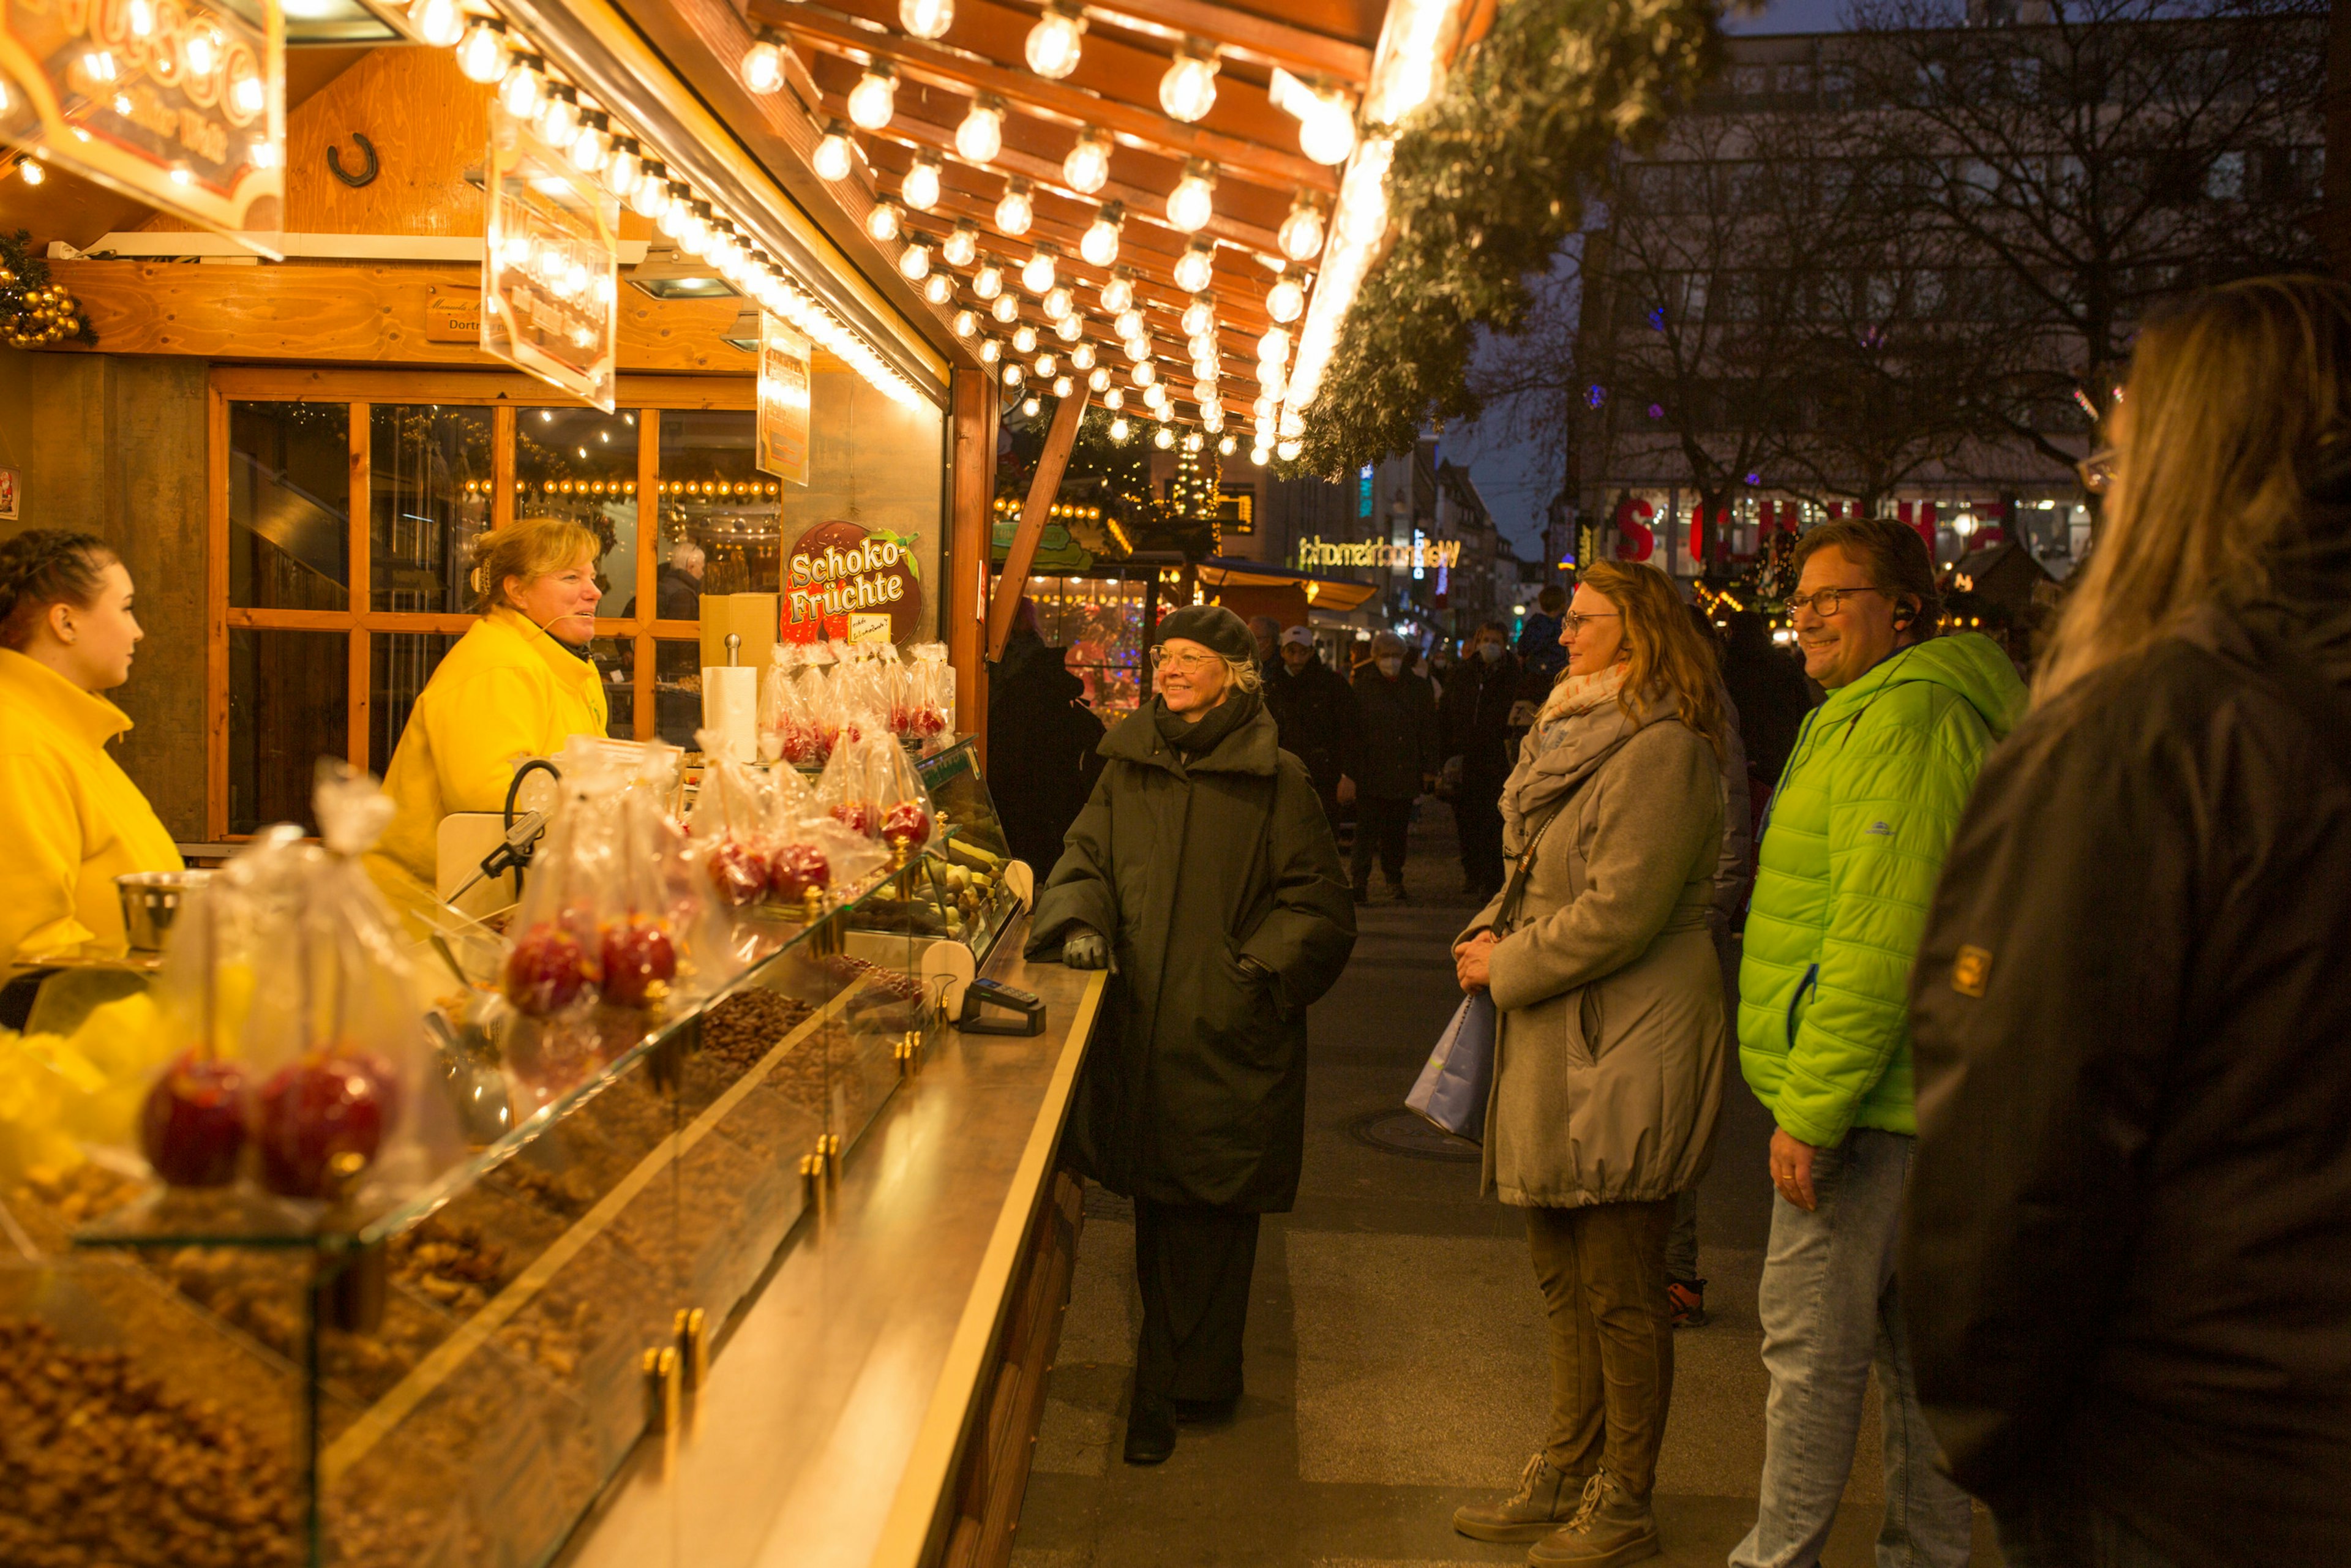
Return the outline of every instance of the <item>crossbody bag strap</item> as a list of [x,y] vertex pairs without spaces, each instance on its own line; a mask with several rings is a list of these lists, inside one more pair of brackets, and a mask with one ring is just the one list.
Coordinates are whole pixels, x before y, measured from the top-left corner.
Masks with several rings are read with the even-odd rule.
[[1571,790],[1536,829],[1526,846],[1512,866],[1492,928],[1498,936],[1507,936],[1514,927],[1521,907],[1536,854],[1542,838],[1564,812],[1573,798]]

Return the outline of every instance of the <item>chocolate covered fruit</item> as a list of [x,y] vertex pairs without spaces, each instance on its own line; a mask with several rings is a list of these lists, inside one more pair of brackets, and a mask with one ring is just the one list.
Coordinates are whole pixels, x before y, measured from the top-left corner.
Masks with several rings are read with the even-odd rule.
[[881,830],[883,840],[893,847],[919,848],[928,841],[932,827],[931,814],[916,800],[901,801],[890,809],[883,818]]
[[246,1134],[246,1073],[235,1062],[199,1059],[193,1051],[176,1059],[152,1086],[141,1110],[141,1148],[159,1177],[175,1187],[218,1187],[233,1183]]
[[831,862],[821,850],[810,843],[793,843],[780,847],[770,862],[771,883],[776,897],[790,903],[803,902],[811,890],[821,892],[830,885]]
[[381,1064],[355,1054],[321,1051],[308,1054],[277,1071],[263,1087],[257,1101],[254,1136],[259,1151],[263,1186],[280,1196],[311,1198],[329,1197],[341,1155],[354,1155],[361,1166],[374,1159],[392,1118]]
[[607,1005],[630,1009],[643,1008],[664,993],[677,967],[675,946],[665,923],[633,915],[626,922],[607,925],[601,942],[602,997]]
[[517,938],[507,959],[504,971],[504,992],[508,1001],[520,1012],[537,1018],[549,1017],[573,1004],[597,977],[596,964],[570,932],[550,922],[540,922]]

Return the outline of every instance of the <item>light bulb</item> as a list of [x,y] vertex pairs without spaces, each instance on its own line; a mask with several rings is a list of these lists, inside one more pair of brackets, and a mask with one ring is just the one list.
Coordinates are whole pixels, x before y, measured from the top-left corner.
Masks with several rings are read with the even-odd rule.
[[665,167],[657,162],[647,163],[643,170],[630,204],[640,215],[659,223],[672,212],[674,203],[665,174]]
[[954,280],[945,272],[934,272],[925,285],[924,293],[926,299],[934,305],[945,305],[952,298],[955,287]]
[[1259,383],[1267,394],[1278,399],[1285,395],[1287,388],[1286,374],[1278,367],[1261,366],[1259,371]]
[[1022,284],[1031,293],[1040,297],[1055,287],[1056,271],[1054,254],[1050,247],[1040,245],[1023,267],[1020,274]]
[[761,37],[746,51],[740,65],[740,73],[746,87],[755,93],[768,94],[779,90],[785,83],[785,71],[782,52],[773,41]]
[[1290,334],[1283,328],[1276,327],[1268,329],[1258,341],[1258,356],[1260,364],[1282,365],[1287,363],[1290,347]]
[[1300,146],[1307,157],[1319,163],[1334,167],[1344,162],[1355,148],[1357,138],[1353,108],[1342,94],[1314,94],[1300,116]]
[[1270,447],[1260,442],[1252,447],[1249,459],[1252,465],[1261,467],[1272,461],[1273,455]]
[[1058,367],[1055,356],[1049,353],[1039,355],[1035,361],[1036,373],[1043,377],[1050,377],[1055,374]]
[[1040,301],[1042,308],[1049,319],[1058,323],[1070,317],[1074,309],[1074,297],[1066,286],[1057,284],[1046,290]]
[[1144,319],[1140,310],[1131,307],[1118,313],[1114,320],[1114,329],[1123,341],[1131,343],[1144,338],[1145,330]]
[[1062,167],[1065,183],[1080,193],[1092,195],[1107,184],[1110,170],[1110,142],[1097,131],[1088,129],[1081,133],[1078,141],[1064,160]]
[[944,37],[952,27],[956,13],[953,0],[901,0],[899,11],[902,25],[906,32],[918,38],[935,40]]
[[1261,421],[1271,419],[1276,411],[1273,400],[1267,396],[1259,396],[1252,404],[1252,413]]
[[1037,23],[1029,29],[1023,52],[1029,68],[1040,76],[1056,80],[1067,78],[1075,68],[1080,60],[1083,19],[1050,2]]
[[1277,238],[1283,255],[1292,261],[1301,262],[1311,259],[1322,247],[1324,234],[1322,214],[1312,201],[1301,194],[1296,201],[1280,228]]
[[1195,241],[1178,259],[1173,269],[1174,278],[1179,287],[1194,293],[1205,290],[1213,279],[1213,248],[1206,244]]
[[581,127],[575,135],[568,151],[569,162],[582,172],[592,175],[601,168],[605,152],[605,139],[603,131],[591,123]]
[[1072,366],[1079,371],[1089,371],[1094,368],[1097,362],[1097,354],[1092,343],[1080,343],[1071,351],[1070,360]]
[[997,340],[990,338],[982,341],[978,350],[978,354],[983,362],[992,365],[998,362],[1002,355],[1002,346]]
[[1192,362],[1192,370],[1196,378],[1212,383],[1219,378],[1221,370],[1213,355],[1196,358]]
[[1019,306],[1016,297],[1008,293],[1000,293],[991,307],[991,314],[998,323],[1010,324],[1019,319]]
[[635,192],[643,174],[643,162],[638,144],[632,139],[624,139],[614,142],[605,172],[605,184],[617,200],[626,204]]
[[1081,240],[1081,254],[1087,262],[1098,267],[1107,267],[1114,262],[1119,253],[1123,214],[1117,203],[1102,206]]
[[847,126],[837,118],[830,121],[812,158],[812,167],[822,180],[836,182],[847,179],[853,169],[853,144]]
[[1295,461],[1302,451],[1302,442],[1294,438],[1281,441],[1277,449],[1280,456],[1284,462]]
[[498,94],[502,107],[516,119],[533,118],[542,95],[542,78],[529,62],[518,61],[511,65],[500,79]]
[[1238,445],[1237,438],[1226,434],[1218,443],[1217,450],[1220,455],[1229,457],[1236,453]]
[[1204,404],[1211,403],[1217,395],[1217,382],[1210,379],[1201,379],[1193,383],[1196,400]]
[[1303,286],[1295,277],[1284,277],[1276,281],[1266,297],[1267,312],[1276,322],[1286,323],[1295,320],[1302,312],[1304,305]]
[[1343,182],[1338,210],[1342,236],[1351,243],[1366,246],[1377,243],[1386,225],[1385,163],[1378,159],[1367,159],[1357,162]]
[[1162,450],[1171,449],[1175,444],[1174,433],[1164,425],[1155,432],[1153,439],[1155,446]]
[[927,277],[930,271],[930,249],[925,244],[914,243],[907,246],[899,256],[898,268],[903,276],[910,280],[920,280]]
[[1018,388],[1025,378],[1022,368],[1017,364],[1008,362],[1003,367],[1000,377],[1006,386]]
[[45,167],[38,162],[29,157],[22,160],[18,165],[18,174],[25,183],[31,186],[38,186],[46,181],[47,173]]
[[1184,450],[1189,453],[1196,454],[1202,449],[1203,439],[1198,432],[1186,433],[1183,440]]
[[1123,417],[1113,418],[1108,428],[1108,433],[1114,443],[1123,444],[1130,437],[1131,428]]
[[1012,343],[1015,350],[1024,355],[1032,353],[1037,347],[1038,336],[1033,326],[1024,323],[1017,328],[1012,337]]
[[1105,368],[1097,366],[1092,370],[1087,378],[1087,383],[1091,391],[1098,394],[1109,390],[1112,379],[1110,371]]
[[1003,144],[1002,132],[1004,108],[1001,101],[990,95],[976,98],[956,131],[955,141],[957,154],[968,162],[990,163],[1000,155]]
[[1082,335],[1083,324],[1081,317],[1073,310],[1055,322],[1054,332],[1056,337],[1066,342],[1076,343]]
[[1214,332],[1205,332],[1187,339],[1186,348],[1196,364],[1203,362],[1214,362],[1219,354],[1218,341]]
[[507,68],[508,56],[502,24],[487,18],[476,18],[468,28],[457,50],[457,59],[461,71],[468,79],[485,84],[497,82]]
[[1225,421],[1221,407],[1212,402],[1204,405],[1201,412],[1202,427],[1210,434],[1215,434],[1222,431]]
[[1131,372],[1131,378],[1137,387],[1148,387],[1155,383],[1156,378],[1155,365],[1148,359],[1137,361]]
[[1206,294],[1196,294],[1188,303],[1181,318],[1183,329],[1189,337],[1197,338],[1207,335],[1212,330],[1215,321],[1213,297]]
[[567,146],[578,128],[579,121],[575,98],[567,88],[554,90],[540,108],[538,122],[538,131],[542,139],[555,146]]
[[1198,120],[1207,113],[1215,101],[1217,64],[1213,56],[1206,57],[1179,51],[1160,81],[1158,97],[1163,109],[1172,118],[1188,124]]
[[1033,220],[1034,212],[1029,182],[1024,178],[1016,176],[1008,182],[1007,187],[996,208],[996,227],[1008,236],[1018,237],[1027,233]]
[[979,329],[980,318],[977,312],[967,308],[958,311],[954,318],[953,329],[959,338],[971,339]]
[[1021,404],[1023,413],[1031,418],[1036,417],[1041,411],[1041,402],[1038,397],[1032,395],[1026,398]]
[[1169,404],[1170,397],[1164,384],[1155,382],[1152,385],[1144,389],[1143,395],[1147,405],[1155,410],[1165,411]]
[[973,291],[976,297],[985,301],[996,299],[1003,291],[1003,276],[1001,268],[991,260],[981,264],[975,273],[972,281]]
[[894,113],[895,74],[884,68],[868,68],[850,93],[848,103],[851,118],[856,125],[869,131],[880,131],[889,124]]
[[936,160],[917,157],[912,164],[901,185],[901,197],[905,206],[915,211],[927,212],[936,205],[941,194],[941,172]]
[[1213,177],[1204,164],[1196,161],[1186,164],[1185,172],[1169,194],[1165,208],[1168,223],[1181,233],[1195,234],[1207,225],[1213,215]]
[[1074,383],[1071,378],[1065,375],[1055,378],[1052,383],[1052,392],[1058,398],[1067,398],[1074,392]]
[[1130,359],[1136,361],[1149,361],[1155,358],[1153,345],[1147,336],[1138,335],[1124,341],[1123,345]]
[[466,17],[457,0],[416,0],[409,12],[409,19],[420,40],[434,47],[446,47],[457,45],[465,34]]
[[1114,314],[1125,311],[1133,307],[1134,295],[1132,276],[1122,270],[1103,281],[1100,291],[1101,302],[1104,309]]
[[940,246],[942,258],[949,265],[960,267],[969,266],[977,256],[977,231],[968,222],[957,224],[943,240]]
[[884,201],[876,204],[868,213],[865,225],[869,235],[877,242],[886,243],[898,237],[903,229],[901,210],[895,202]]
[[1123,390],[1113,386],[1102,394],[1104,406],[1114,413],[1123,407],[1125,397]]

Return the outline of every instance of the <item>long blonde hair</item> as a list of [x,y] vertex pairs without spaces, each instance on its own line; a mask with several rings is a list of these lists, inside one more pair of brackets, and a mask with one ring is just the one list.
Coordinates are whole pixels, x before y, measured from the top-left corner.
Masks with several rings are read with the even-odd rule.
[[2169,632],[2191,610],[2218,599],[2259,593],[2268,585],[2272,550],[2302,517],[2304,484],[2321,447],[2351,434],[2351,287],[2327,277],[2296,277],[2244,280],[2201,293],[2141,329],[2120,406],[2121,452],[2096,545],[2068,601],[2033,685],[2037,706]]
[[1646,563],[1599,562],[1585,567],[1580,580],[1609,600],[1624,618],[1625,674],[1616,699],[1628,720],[1638,724],[1647,695],[1660,688],[1670,695],[1680,721],[1703,737],[1721,753],[1724,716],[1719,694],[1716,652],[1704,642],[1670,577]]

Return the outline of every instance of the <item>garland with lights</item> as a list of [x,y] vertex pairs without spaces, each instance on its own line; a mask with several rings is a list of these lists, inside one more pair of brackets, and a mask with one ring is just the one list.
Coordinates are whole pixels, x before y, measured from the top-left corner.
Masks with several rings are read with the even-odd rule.
[[1397,137],[1388,177],[1389,250],[1369,273],[1345,317],[1313,402],[1305,409],[1294,471],[1330,476],[1411,448],[1426,421],[1470,418],[1480,406],[1466,378],[1475,328],[1513,330],[1530,302],[1523,277],[1543,271],[1582,219],[1582,189],[1602,173],[1615,145],[1652,141],[1671,112],[1686,107],[1719,66],[1722,49],[1715,0],[1505,0],[1492,30]]
[[10,347],[25,350],[68,340],[94,345],[98,339],[77,302],[62,286],[50,285],[47,264],[31,251],[29,230],[18,229],[13,235],[0,235],[0,331]]

